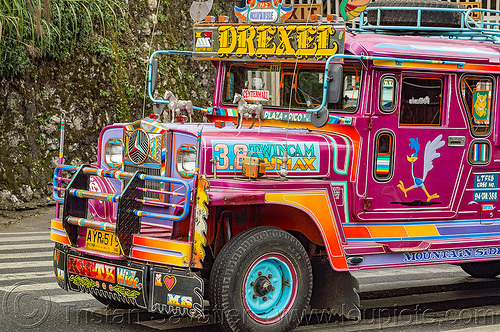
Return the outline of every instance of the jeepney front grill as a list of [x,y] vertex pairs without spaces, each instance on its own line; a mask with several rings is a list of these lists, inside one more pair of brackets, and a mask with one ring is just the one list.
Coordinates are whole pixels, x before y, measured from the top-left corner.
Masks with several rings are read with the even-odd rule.
[[[134,173],[139,170],[140,172],[148,175],[161,176],[161,172],[160,168],[150,168],[142,167],[134,165],[125,165],[124,170],[126,172]],[[145,180],[145,186],[147,189],[162,190],[160,182]],[[161,199],[162,194],[146,192],[144,195],[145,198]],[[124,186],[128,185],[128,180],[124,180]]]
[[[143,128],[139,127],[134,130],[125,130],[124,133],[124,171],[132,173],[139,171],[147,175],[162,176],[161,170],[162,164],[162,151],[164,135],[160,133],[155,133],[151,132],[151,128]],[[165,190],[163,183],[146,179],[145,184],[146,189],[161,190]],[[143,196],[146,198],[162,200],[164,195],[156,193],[145,192]],[[128,182],[130,180],[124,180],[124,189]]]

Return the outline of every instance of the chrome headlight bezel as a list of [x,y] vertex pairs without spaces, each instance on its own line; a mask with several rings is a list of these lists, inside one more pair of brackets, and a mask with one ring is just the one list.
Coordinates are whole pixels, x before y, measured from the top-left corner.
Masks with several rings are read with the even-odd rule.
[[111,169],[119,169],[122,167],[123,159],[123,143],[122,139],[116,138],[111,138],[106,142],[105,147],[105,153],[104,157],[105,164]]
[[193,145],[182,144],[177,151],[176,164],[177,171],[182,178],[193,178],[196,170],[197,160],[197,148]]

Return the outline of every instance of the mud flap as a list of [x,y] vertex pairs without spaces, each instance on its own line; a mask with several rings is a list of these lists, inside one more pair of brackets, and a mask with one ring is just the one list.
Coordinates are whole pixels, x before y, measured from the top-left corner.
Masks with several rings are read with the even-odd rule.
[[68,289],[73,291],[86,292],[101,297],[121,302],[142,308],[146,308],[144,283],[145,267],[137,264],[132,264],[125,266],[99,261],[70,254],[67,257],[67,281]]
[[62,289],[67,290],[66,269],[65,270],[66,264],[66,259],[67,255],[66,253],[60,246],[56,245],[54,249],[53,261],[54,271],[54,275],[55,273],[57,283]]
[[348,272],[337,272],[332,269],[326,257],[315,257],[312,259],[313,277],[313,291],[310,303],[311,307],[311,313],[330,316],[335,315],[343,316],[348,319],[361,320],[359,289],[359,282]]
[[151,270],[151,288],[152,292],[149,311],[165,314],[170,314],[185,315],[195,318],[204,318],[203,296],[204,292],[204,284],[202,279],[190,270],[181,270],[154,266]]

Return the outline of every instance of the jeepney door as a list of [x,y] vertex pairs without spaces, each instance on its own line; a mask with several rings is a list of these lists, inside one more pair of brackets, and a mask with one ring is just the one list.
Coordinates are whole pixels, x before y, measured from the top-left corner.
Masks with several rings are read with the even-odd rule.
[[361,220],[405,220],[411,219],[425,220],[431,218],[451,218],[455,216],[470,168],[467,162],[467,145],[469,135],[464,112],[462,112],[458,93],[453,87],[457,79],[455,75],[406,72],[395,74],[387,72],[377,72],[373,78],[378,84],[372,99],[371,119],[366,149],[366,179],[363,188],[358,187],[358,210],[357,217]]

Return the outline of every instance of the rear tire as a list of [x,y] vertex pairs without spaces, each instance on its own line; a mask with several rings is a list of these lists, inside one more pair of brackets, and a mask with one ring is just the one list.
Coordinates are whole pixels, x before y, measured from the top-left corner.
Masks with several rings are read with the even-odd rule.
[[[380,24],[388,26],[416,26],[418,12],[415,10],[394,10],[382,9],[385,7],[413,7],[436,8],[443,8],[464,9],[465,7],[457,3],[446,2],[437,0],[376,0],[369,5],[368,8],[382,8],[380,15]],[[421,16],[421,26],[449,27],[460,28],[461,24],[461,15],[457,12],[430,11],[424,10]],[[369,10],[367,16],[369,25],[377,25],[377,10]]]
[[304,248],[298,240],[290,234],[280,229],[272,227],[255,227],[242,232],[230,240],[221,251],[215,260],[210,279],[210,298],[215,320],[224,331],[287,331],[292,329],[300,323],[310,299],[312,291],[312,267],[308,256]]
[[473,277],[480,278],[494,278],[500,274],[500,262],[478,262],[474,263],[465,263],[460,265],[463,270],[467,273]]

